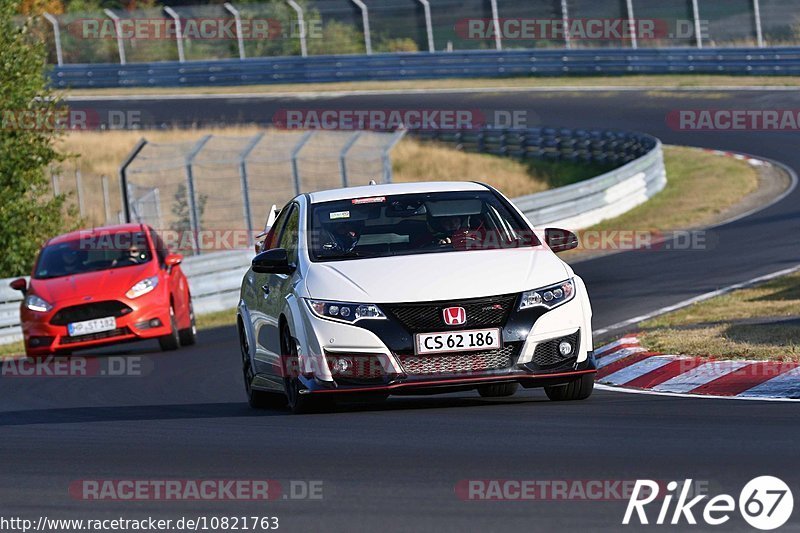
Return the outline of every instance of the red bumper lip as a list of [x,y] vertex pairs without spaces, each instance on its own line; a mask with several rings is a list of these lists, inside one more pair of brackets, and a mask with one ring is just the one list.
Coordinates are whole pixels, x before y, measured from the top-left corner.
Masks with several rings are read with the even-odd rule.
[[516,372],[502,375],[456,378],[423,380],[418,380],[407,382],[392,383],[384,385],[352,386],[345,388],[320,388],[309,390],[308,394],[341,394],[371,392],[388,392],[406,389],[416,389],[468,385],[476,385],[507,382],[531,382],[535,386],[538,381],[544,384],[561,381],[589,374],[596,374],[597,370],[592,368],[584,370],[546,374],[534,374],[522,372]]

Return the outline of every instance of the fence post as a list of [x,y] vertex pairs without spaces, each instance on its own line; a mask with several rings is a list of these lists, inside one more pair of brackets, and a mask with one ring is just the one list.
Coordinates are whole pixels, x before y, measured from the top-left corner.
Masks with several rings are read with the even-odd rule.
[[301,56],[306,58],[308,54],[307,47],[307,35],[304,17],[304,13],[302,7],[294,0],[287,0],[290,7],[296,12],[298,19],[298,24],[300,31],[300,36]]
[[206,135],[195,144],[187,155],[186,161],[187,194],[189,202],[189,208],[190,222],[192,233],[192,240],[195,251],[197,255],[201,255],[198,239],[200,228],[200,215],[197,200],[192,166],[195,158],[205,145],[212,137],[212,135]]
[[56,197],[60,195],[60,190],[58,180],[59,182],[59,176],[51,171],[51,179],[53,190],[54,196]]
[[698,49],[702,49],[703,47],[702,27],[701,24],[699,6],[699,0],[692,0],[693,14],[695,31],[696,35],[696,45]]
[[753,0],[754,4],[754,12],[756,28],[757,38],[757,44],[759,48],[763,48],[765,45],[763,34],[762,20],[761,13],[760,4],[760,0]]
[[572,49],[570,30],[569,16],[568,5],[568,0],[561,0],[562,21],[564,28],[564,36],[566,49]]
[[364,36],[366,52],[367,56],[372,54],[371,38],[369,22],[369,18],[368,9],[366,5],[363,1],[359,0],[351,0],[361,10],[362,16],[362,20],[364,31]]
[[347,140],[340,153],[339,161],[340,173],[343,187],[349,187],[346,163],[346,158],[349,151],[359,138],[363,132],[357,131]]
[[315,134],[316,130],[311,130],[304,133],[300,140],[291,151],[291,163],[295,194],[296,195],[300,195],[301,185],[298,164],[298,155],[310,138]]
[[179,62],[185,62],[184,45],[183,43],[182,26],[179,14],[175,10],[169,6],[164,6],[164,10],[169,16],[173,18],[176,24],[176,40],[179,58]]
[[431,15],[430,4],[428,0],[417,0],[422,4],[424,12],[426,27],[427,39],[428,45],[428,49],[431,53],[435,52],[435,46],[433,34],[432,23],[432,19]]
[[125,222],[131,222],[130,206],[127,182],[127,170],[129,166],[139,154],[147,144],[148,142],[145,138],[141,138],[136,145],[121,164],[119,172],[120,176],[120,188],[122,199],[123,209],[125,217]]
[[44,11],[43,16],[52,25],[54,34],[54,39],[56,51],[57,62],[58,66],[63,66],[63,57],[61,40],[60,29],[58,21],[54,16]]
[[632,49],[638,49],[638,25],[636,21],[635,16],[633,4],[633,0],[627,0],[627,11],[629,30],[631,33],[631,45]]
[[502,40],[501,36],[497,0],[491,0],[492,19],[495,36],[495,46],[498,51],[502,50]]
[[242,32],[242,24],[241,20],[240,13],[231,3],[225,2],[223,5],[225,9],[229,12],[234,16],[237,39],[238,50],[240,59],[245,59],[246,57],[244,46],[244,42]]
[[383,149],[381,154],[383,166],[383,183],[392,183],[392,177],[393,177],[390,153],[395,146],[408,132],[404,127],[395,131],[388,144]]
[[249,142],[245,148],[241,153],[239,159],[239,167],[242,190],[245,222],[248,233],[248,244],[252,247],[254,243],[252,216],[249,194],[249,188],[246,159],[264,136],[264,132],[258,132]]
[[109,223],[111,219],[109,192],[108,177],[104,175],[101,178],[101,179],[104,204],[105,222]]
[[126,55],[124,45],[124,41],[122,35],[122,31],[120,19],[114,12],[109,9],[104,9],[104,13],[114,22],[119,57],[120,62],[121,66],[126,64]]
[[85,212],[84,205],[84,200],[82,190],[82,175],[80,170],[77,167],[75,170],[75,176],[77,195],[80,216],[83,217]]

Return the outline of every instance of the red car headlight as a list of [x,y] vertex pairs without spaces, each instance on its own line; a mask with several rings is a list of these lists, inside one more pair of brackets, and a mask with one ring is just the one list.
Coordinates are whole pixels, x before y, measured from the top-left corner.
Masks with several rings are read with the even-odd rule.
[[144,279],[138,282],[129,289],[126,293],[126,297],[133,299],[137,298],[154,290],[159,283],[158,276],[153,276]]

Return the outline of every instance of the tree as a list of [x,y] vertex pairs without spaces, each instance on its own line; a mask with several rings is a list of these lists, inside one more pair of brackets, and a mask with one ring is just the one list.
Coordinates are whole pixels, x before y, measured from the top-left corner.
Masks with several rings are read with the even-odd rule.
[[53,197],[46,171],[64,159],[53,146],[60,134],[54,119],[59,116],[59,104],[49,88],[45,69],[46,53],[41,43],[32,38],[29,25],[18,26],[13,21],[18,9],[17,0],[0,0],[0,199],[0,277],[10,277],[29,273],[39,247],[47,239],[74,226],[74,214],[65,210],[64,197]]

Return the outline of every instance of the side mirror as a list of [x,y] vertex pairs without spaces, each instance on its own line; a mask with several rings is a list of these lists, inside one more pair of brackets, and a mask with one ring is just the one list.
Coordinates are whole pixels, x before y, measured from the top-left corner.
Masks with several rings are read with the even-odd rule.
[[171,253],[165,257],[165,263],[168,267],[172,267],[181,264],[183,260],[183,254]]
[[24,296],[27,292],[27,281],[23,278],[18,278],[9,283],[10,288],[22,292]]
[[551,250],[555,253],[557,253],[577,248],[579,245],[578,237],[573,233],[567,230],[552,228],[547,228],[545,231],[545,241]]
[[273,248],[260,253],[253,258],[251,265],[254,272],[262,274],[291,274],[296,269],[295,265],[289,263],[289,259],[287,250],[282,248]]

